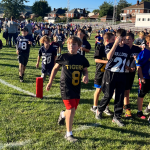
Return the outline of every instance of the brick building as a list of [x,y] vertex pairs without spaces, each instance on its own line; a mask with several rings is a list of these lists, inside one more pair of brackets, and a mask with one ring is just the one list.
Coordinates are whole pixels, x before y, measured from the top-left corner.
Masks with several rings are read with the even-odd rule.
[[67,11],[60,8],[56,9],[54,7],[54,10],[49,13],[48,12],[48,17],[56,17],[60,16],[65,15],[66,12]]
[[122,16],[121,22],[129,22],[129,21],[133,23],[135,23],[136,18],[136,14],[143,13],[150,13],[150,2],[145,2],[147,1],[143,2],[140,2],[139,4],[139,0],[137,0],[137,4],[127,7],[121,10],[123,10],[123,13],[120,14],[121,18]]
[[102,22],[111,21],[112,21],[113,17],[111,16],[105,15],[107,16],[104,16],[100,18]]
[[65,16],[71,18],[75,18],[79,19],[81,17],[87,17],[88,15],[85,10],[86,9],[75,8],[70,11],[65,13],[67,15]]

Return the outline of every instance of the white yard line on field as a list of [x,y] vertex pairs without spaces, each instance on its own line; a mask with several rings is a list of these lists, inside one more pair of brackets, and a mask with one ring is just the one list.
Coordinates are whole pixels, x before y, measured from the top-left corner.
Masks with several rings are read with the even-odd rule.
[[[22,89],[7,82],[1,79],[0,78],[0,83],[1,83],[16,90],[31,96],[36,97],[36,95],[35,94],[28,91]],[[60,96],[60,93],[51,95],[47,96],[43,96],[47,98],[53,97]],[[90,90],[86,90],[84,89],[80,91],[83,92],[81,93],[96,91],[94,89]]]
[[92,127],[99,127],[101,125],[98,123],[94,123],[96,124],[91,124],[83,125],[73,130],[75,131],[79,131],[88,129]]
[[1,83],[16,90],[24,93],[31,96],[35,97],[36,95],[28,91],[26,91],[18,87],[8,83],[9,82],[3,81],[5,80],[0,79],[0,83]]
[[0,143],[0,149],[3,149],[8,147],[12,148],[13,147],[23,146],[30,143],[32,141],[28,140],[25,140],[27,141],[21,141],[9,143],[3,144],[4,143]]

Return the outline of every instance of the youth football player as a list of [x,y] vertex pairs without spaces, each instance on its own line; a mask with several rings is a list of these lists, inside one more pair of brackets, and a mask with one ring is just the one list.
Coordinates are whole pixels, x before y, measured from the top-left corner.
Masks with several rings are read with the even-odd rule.
[[[150,35],[148,35],[147,37],[146,35],[146,40],[147,44],[146,42],[147,45],[145,49],[139,53],[138,58],[137,56],[136,64],[139,77],[139,89],[137,103],[138,101],[138,109],[137,116],[142,119],[143,119],[147,118],[143,115],[142,109],[143,105],[143,100],[145,96],[150,90]],[[148,105],[148,112],[150,112],[150,108]]]
[[58,31],[58,34],[56,34],[58,40],[59,46],[59,51],[58,56],[61,55],[61,51],[63,46],[65,42],[65,38],[63,34],[62,35],[60,28]]
[[17,40],[16,48],[17,52],[17,55],[19,55],[19,74],[20,82],[24,82],[23,77],[24,77],[24,73],[26,68],[26,66],[28,62],[30,50],[30,46],[31,46],[33,42],[33,38],[32,37],[28,35],[28,29],[25,27],[21,30],[22,36],[18,36],[16,40]]
[[[94,104],[92,108],[91,109],[95,114],[96,112],[96,111],[98,103],[99,96],[101,92],[101,88],[102,82],[103,77],[106,65],[108,61],[106,57],[105,48],[105,46],[103,45],[98,45],[97,50],[96,49],[94,57],[96,64],[96,70],[94,82],[94,86],[96,89],[95,93],[94,94]],[[104,37],[104,41],[105,45],[108,45],[110,43],[114,43],[115,39],[115,36],[111,33],[105,33]],[[104,111],[105,114],[110,116],[111,114],[112,116],[111,110],[110,112],[108,105]]]
[[52,42],[51,43],[52,46],[56,49],[57,53],[58,56],[59,50],[59,43],[56,41],[58,41],[57,36],[53,36],[54,41]]
[[72,130],[72,126],[75,113],[75,111],[77,108],[78,104],[80,100],[81,77],[83,73],[83,80],[82,80],[86,85],[88,82],[88,73],[87,68],[89,67],[89,63],[87,59],[83,56],[79,54],[77,54],[77,52],[80,47],[82,43],[80,39],[77,37],[69,37],[67,41],[67,45],[69,53],[66,53],[61,55],[56,59],[56,63],[53,69],[50,77],[49,82],[47,85],[46,90],[49,91],[52,85],[52,82],[56,74],[60,67],[62,67],[61,78],[60,84],[61,94],[64,104],[66,108],[66,111],[61,111],[58,121],[58,124],[63,126],[66,119],[66,125],[67,131],[65,137],[65,139],[71,142],[76,142],[77,140],[73,135]]
[[46,76],[50,76],[52,70],[54,66],[56,57],[57,56],[57,52],[55,48],[54,47],[50,45],[50,41],[49,37],[45,36],[40,39],[40,43],[45,44],[40,48],[39,53],[39,55],[37,59],[36,69],[37,68],[39,68],[39,63],[42,56],[42,73],[41,77],[43,78],[43,82],[44,80],[45,82]]
[[130,32],[128,34],[127,32],[126,39],[126,43],[130,48],[130,55],[129,59],[128,59],[126,64],[127,66],[127,68],[125,72],[126,76],[126,82],[127,80],[125,88],[124,101],[125,113],[125,117],[129,119],[132,118],[130,107],[129,98],[130,91],[132,87],[133,84],[136,71],[135,59],[134,58],[138,56],[138,55],[141,51],[141,49],[137,46],[133,45],[134,39],[134,34]]
[[85,56],[85,52],[88,53],[90,52],[91,46],[89,42],[87,40],[85,30],[81,29],[79,29],[77,35],[82,41],[82,45],[78,51],[79,54]]
[[123,105],[125,86],[126,82],[125,71],[125,67],[126,61],[130,53],[130,47],[124,44],[126,39],[126,31],[123,29],[119,29],[117,32],[117,37],[114,44],[111,44],[111,43],[107,45],[106,46],[105,50],[108,61],[108,62],[106,65],[102,83],[102,90],[104,94],[104,96],[100,102],[100,104],[97,110],[96,111],[96,119],[102,119],[102,114],[109,102],[113,95],[115,89],[114,111],[114,116],[112,122],[116,123],[117,125],[121,127],[125,125],[124,124],[121,119],[121,117],[123,109]]

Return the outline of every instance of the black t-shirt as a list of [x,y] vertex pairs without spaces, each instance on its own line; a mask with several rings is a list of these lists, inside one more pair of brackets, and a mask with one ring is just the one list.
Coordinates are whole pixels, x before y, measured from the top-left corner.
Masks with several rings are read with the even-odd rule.
[[[89,42],[85,39],[83,39],[82,44],[81,48],[82,47],[90,50],[91,48],[91,46]],[[77,53],[79,53],[81,55],[85,56],[85,51],[81,51],[81,49],[79,49]]]
[[[110,60],[108,60],[108,63],[106,65],[105,70],[110,70],[108,71],[115,72],[124,73],[125,71],[126,60],[128,60],[128,58],[130,55],[130,47],[125,44],[123,45],[125,46],[121,47],[118,45],[116,49],[114,54]],[[110,44],[106,45],[105,50],[106,55],[111,49],[113,45],[111,42]]]
[[[96,48],[98,49],[95,51],[94,59],[96,59],[107,60],[105,50],[105,46],[104,45],[100,45]],[[100,63],[96,63],[96,67],[95,80],[100,80],[104,77],[103,76],[105,69],[106,64]]]
[[[126,65],[132,68],[136,68],[134,56],[139,56],[137,55],[141,52],[141,48],[140,48],[137,46],[133,45],[131,49],[130,50],[130,55],[128,61],[127,59]],[[124,71],[127,73],[130,71],[128,70]]]
[[63,100],[74,99],[80,99],[80,94],[81,78],[83,71],[83,69],[89,67],[89,63],[87,59],[79,54],[75,54],[75,55],[67,53],[61,55],[57,58],[56,63],[57,63],[61,66],[62,66],[61,76],[60,83],[61,95]]
[[70,34],[69,32],[70,35],[74,35],[74,30],[70,30]]

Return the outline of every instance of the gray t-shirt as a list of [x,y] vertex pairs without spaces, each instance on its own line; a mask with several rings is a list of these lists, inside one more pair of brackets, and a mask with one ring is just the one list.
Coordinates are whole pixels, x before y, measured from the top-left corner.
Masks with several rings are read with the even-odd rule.
[[13,21],[8,21],[7,25],[8,27],[8,33],[16,33],[17,31],[16,26],[19,26],[19,24]]
[[28,31],[28,34],[31,35],[32,34],[32,30],[33,28],[31,24],[32,23],[28,23],[25,27],[27,27]]

